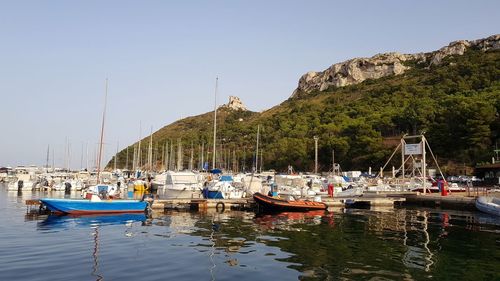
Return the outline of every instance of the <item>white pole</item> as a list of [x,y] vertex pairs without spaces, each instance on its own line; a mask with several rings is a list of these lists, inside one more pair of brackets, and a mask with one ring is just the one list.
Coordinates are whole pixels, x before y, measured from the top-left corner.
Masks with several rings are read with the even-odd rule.
[[150,172],[153,170],[152,163],[153,165],[153,160],[152,156],[153,152],[152,153],[153,145],[152,146],[153,138],[153,128],[151,125],[150,134],[150,140],[148,152],[148,164],[149,170]]
[[257,174],[258,170],[258,165],[259,149],[259,139],[260,129],[260,125],[258,125],[257,136],[256,150],[255,167],[255,171]]
[[108,80],[106,77],[105,88],[105,93],[104,106],[102,118],[101,132],[100,136],[99,149],[99,153],[97,161],[97,183],[100,183],[100,177],[101,161],[103,150],[104,127],[105,123],[106,107],[107,102],[108,86]]
[[114,171],[116,171],[117,167],[117,161],[118,151],[119,145],[119,141],[117,141],[116,153],[114,159]]
[[213,149],[212,168],[215,169],[216,167],[216,135],[217,117],[217,95],[218,81],[218,77],[216,77],[215,91],[214,96],[214,122]]
[[204,170],[204,142],[202,142],[201,151],[201,169],[199,170]]
[[335,176],[336,175],[335,166],[335,153],[333,149],[332,152],[332,172]]
[[86,169],[88,172],[89,162],[89,155],[88,144],[88,140],[86,143]]
[[423,186],[423,193],[426,194],[426,156],[426,144],[425,146],[426,140],[424,135],[422,135],[422,139],[421,143],[422,147],[422,168]]
[[137,163],[136,168],[139,170],[142,163],[141,158],[142,157],[141,152],[141,147],[142,129],[142,121],[140,121],[140,126],[139,139],[137,155]]
[[320,139],[316,136],[314,136],[315,146],[315,171],[314,169],[315,174],[317,174],[318,168],[318,139]]
[[405,177],[405,155],[404,157],[405,149],[405,142],[403,138],[401,140],[401,151],[402,167],[402,177],[403,181]]

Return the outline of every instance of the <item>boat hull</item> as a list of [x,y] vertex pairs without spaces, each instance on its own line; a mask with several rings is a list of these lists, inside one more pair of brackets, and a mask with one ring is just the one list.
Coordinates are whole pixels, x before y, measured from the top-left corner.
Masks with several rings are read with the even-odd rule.
[[175,189],[167,187],[163,189],[163,193],[164,193],[166,198],[173,199],[189,199],[196,198],[196,199],[201,197],[201,192],[197,190],[185,189]]
[[205,189],[203,190],[202,191],[203,197],[207,199],[239,199],[243,198],[243,191],[236,190],[230,191],[217,191]]
[[135,200],[113,200],[93,201],[86,199],[52,199],[46,198],[40,200],[44,206],[46,206],[52,213],[71,214],[77,215],[96,214],[106,214],[129,213],[139,213],[144,212],[147,206],[147,202]]
[[217,191],[215,191],[205,190],[207,189],[203,190],[203,194],[204,198],[209,199],[224,199],[224,198],[221,192]]
[[263,211],[272,212],[296,211],[303,212],[315,210],[323,210],[327,209],[327,205],[323,203],[319,202],[307,201],[290,201],[276,198],[264,195],[260,193],[256,193],[252,196],[256,202]]
[[481,196],[476,199],[476,208],[485,213],[486,213],[500,217],[500,199],[485,196]]

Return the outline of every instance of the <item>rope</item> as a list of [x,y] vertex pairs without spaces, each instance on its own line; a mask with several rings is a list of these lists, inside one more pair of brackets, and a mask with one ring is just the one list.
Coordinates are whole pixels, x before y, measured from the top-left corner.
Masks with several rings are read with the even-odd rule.
[[[390,161],[398,149],[401,145],[401,141],[393,152],[389,159],[383,167],[382,170],[383,171]],[[381,176],[380,175],[380,170],[379,173],[378,172],[377,177]]]
[[437,160],[434,155],[431,148],[430,147],[430,146],[426,140],[427,147],[428,147],[432,157],[433,157],[434,160],[439,171],[441,176],[444,181],[444,182],[448,184],[447,180],[445,179],[437,161]]

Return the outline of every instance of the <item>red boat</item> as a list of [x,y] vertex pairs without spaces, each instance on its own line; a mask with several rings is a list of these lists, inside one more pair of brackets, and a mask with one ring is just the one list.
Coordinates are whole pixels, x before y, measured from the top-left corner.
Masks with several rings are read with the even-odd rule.
[[282,199],[261,194],[262,193],[256,193],[252,196],[258,205],[260,210],[271,212],[297,211],[302,211],[302,212],[314,210],[323,210],[327,209],[327,205],[323,203],[319,202],[300,200],[286,200]]

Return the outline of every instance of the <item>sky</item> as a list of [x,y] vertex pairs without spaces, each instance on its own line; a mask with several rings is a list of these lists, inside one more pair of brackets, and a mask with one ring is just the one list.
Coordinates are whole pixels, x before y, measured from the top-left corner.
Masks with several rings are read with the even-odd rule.
[[239,96],[248,109],[261,112],[286,100],[297,86],[299,78],[308,71],[321,71],[335,63],[356,57],[370,57],[378,53],[395,51],[405,53],[434,51],[454,40],[483,38],[500,32],[500,1],[429,1],[425,0],[371,1],[278,1],[264,0],[240,1],[232,0],[194,1],[58,0],[8,1],[0,0],[0,115],[1,119],[0,166],[44,165],[49,146],[49,163],[78,169],[93,161],[99,139],[104,100],[106,77],[109,82],[104,141],[104,164],[110,159],[117,149],[121,149],[154,131],[179,119],[213,110],[215,78],[219,77],[217,96],[219,104],[226,103],[230,95]]

